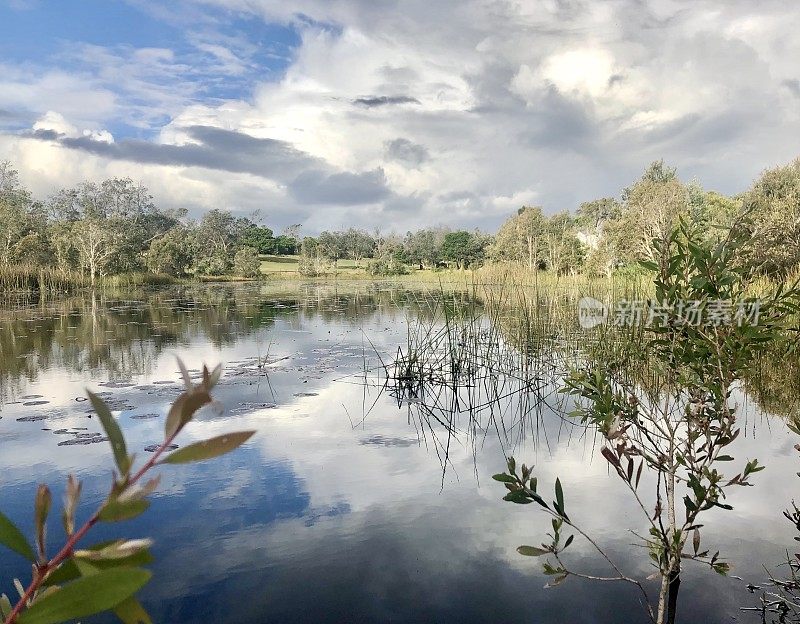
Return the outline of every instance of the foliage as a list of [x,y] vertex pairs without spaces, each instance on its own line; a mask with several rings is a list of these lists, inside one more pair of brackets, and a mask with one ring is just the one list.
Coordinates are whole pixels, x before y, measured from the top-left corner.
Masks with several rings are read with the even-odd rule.
[[175,227],[152,241],[146,255],[146,267],[154,273],[182,277],[186,274],[193,261],[193,251],[186,228]]
[[257,250],[251,247],[242,247],[236,253],[234,257],[234,270],[237,275],[247,278],[255,278],[261,276],[260,261]]
[[800,158],[787,165],[765,171],[762,175],[743,196],[743,210],[750,220],[739,225],[751,240],[746,249],[745,263],[765,274],[780,277],[784,277],[796,269],[800,261]]
[[390,256],[387,260],[382,258],[371,260],[367,266],[367,273],[374,276],[392,276],[407,275],[409,272],[408,266],[404,263],[398,262]]
[[454,263],[457,267],[461,269],[473,266],[481,266],[485,257],[485,251],[488,244],[487,239],[478,232],[473,233],[462,230],[458,231],[450,232],[445,235],[442,242],[441,253],[443,260]]
[[523,206],[518,213],[503,224],[495,237],[491,253],[492,258],[496,260],[511,260],[527,264],[529,270],[540,268],[543,264],[544,245],[542,239],[546,219],[540,207],[531,207]]
[[[736,228],[716,244],[704,238],[700,229],[684,221],[664,240],[654,239],[654,260],[643,265],[657,276],[643,350],[634,339],[627,349],[611,349],[612,337],[604,336],[596,356],[568,377],[563,391],[576,402],[572,415],[602,435],[601,455],[631,493],[641,511],[648,533],[640,538],[651,559],[655,577],[661,580],[656,604],[647,603],[650,619],[658,624],[674,621],[682,561],[695,561],[723,575],[730,567],[718,553],[701,547],[701,515],[712,508],[733,509],[725,500],[730,487],[751,485],[750,476],[763,469],[755,458],[746,461],[742,469],[727,477],[722,470],[734,460],[727,449],[740,434],[730,393],[766,346],[782,336],[789,315],[797,311],[798,287],[780,288],[759,301],[758,318],[738,314],[739,305],[755,305],[746,295],[754,273],[736,262],[746,240]],[[551,554],[555,561],[545,563],[545,573],[555,576],[556,585],[570,576],[599,578],[577,572],[563,562],[561,554],[566,545],[559,541],[561,527],[568,526],[590,541],[615,572],[602,580],[630,581],[646,595],[642,582],[624,574],[599,545],[579,529],[564,510],[564,497],[560,482],[556,480],[556,502],[549,506],[536,492],[536,479],[525,465],[519,475],[511,458],[508,473],[494,476],[510,490],[505,500],[518,503],[536,502],[554,517],[554,537],[542,546],[542,555]],[[716,308],[719,322],[708,324],[690,322],[685,302],[696,302],[709,313]],[[644,469],[657,476],[655,490],[649,502],[639,486]],[[641,375],[641,361],[649,363],[648,375]]]
[[39,485],[34,504],[34,521],[35,545],[31,547],[23,533],[0,512],[0,544],[32,562],[33,575],[26,589],[16,580],[20,596],[14,605],[4,593],[0,598],[0,619],[6,624],[55,624],[111,610],[123,623],[149,623],[150,619],[134,596],[150,579],[151,573],[142,567],[152,561],[149,539],[119,539],[86,547],[79,545],[94,526],[100,523],[113,523],[133,518],[145,512],[149,506],[148,496],[159,486],[159,477],[144,479],[155,466],[206,460],[231,451],[243,444],[253,435],[253,431],[227,434],[189,445],[165,455],[173,442],[199,409],[213,402],[211,392],[221,376],[221,365],[210,371],[204,365],[201,384],[193,385],[184,364],[178,360],[186,388],[172,405],[166,417],[164,441],[141,467],[134,471],[135,456],[129,454],[123,434],[110,410],[100,397],[90,392],[89,398],[110,442],[116,468],[109,496],[82,526],[76,526],[76,516],[81,494],[81,483],[72,474],[68,478],[62,518],[67,541],[54,555],[49,555],[45,528],[52,502],[49,487]]
[[267,227],[258,225],[254,223],[249,223],[244,227],[242,237],[242,244],[248,247],[254,248],[258,254],[275,254],[276,242],[273,236],[273,230]]

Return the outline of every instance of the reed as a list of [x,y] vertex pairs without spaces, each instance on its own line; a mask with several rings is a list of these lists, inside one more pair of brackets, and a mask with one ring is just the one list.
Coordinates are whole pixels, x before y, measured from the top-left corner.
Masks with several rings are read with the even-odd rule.
[[8,265],[0,266],[0,292],[35,292],[52,294],[73,292],[78,289],[89,285],[89,281],[79,273],[68,270],[22,265]]

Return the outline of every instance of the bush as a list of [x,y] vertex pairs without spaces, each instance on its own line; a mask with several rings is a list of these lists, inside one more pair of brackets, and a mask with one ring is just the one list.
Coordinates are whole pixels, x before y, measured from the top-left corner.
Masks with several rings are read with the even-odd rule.
[[409,272],[409,268],[404,264],[397,262],[391,258],[388,261],[382,258],[371,260],[367,266],[367,273],[374,276],[388,276],[407,275]]
[[226,255],[219,253],[197,259],[195,266],[196,273],[203,275],[224,275],[230,272],[232,265],[230,258]]
[[261,276],[261,262],[259,258],[257,250],[251,247],[243,247],[236,252],[234,259],[234,270],[237,275],[247,278],[255,278]]
[[146,267],[153,273],[170,275],[176,277],[184,276],[188,267],[192,262],[192,256],[191,247],[185,231],[181,229],[174,229],[152,241],[146,255]]
[[300,256],[298,267],[298,273],[303,276],[308,277],[317,277],[325,275],[333,270],[333,264],[328,260],[318,255],[313,256],[305,255],[306,254]]

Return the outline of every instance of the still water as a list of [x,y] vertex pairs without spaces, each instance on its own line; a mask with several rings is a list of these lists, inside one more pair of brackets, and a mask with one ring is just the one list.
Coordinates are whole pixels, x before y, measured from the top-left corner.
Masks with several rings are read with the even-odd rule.
[[[415,401],[401,401],[381,387],[381,365],[391,362],[421,317],[430,316],[431,293],[390,284],[272,284],[173,288],[4,306],[0,314],[0,508],[19,525],[30,528],[35,484],[47,482],[59,502],[69,472],[84,480],[81,520],[103,499],[111,480],[111,452],[83,397],[85,387],[104,394],[140,461],[161,438],[165,410],[181,389],[175,355],[193,369],[222,362],[226,371],[215,395],[224,410],[203,410],[177,441],[182,445],[233,430],[258,430],[246,446],[216,461],[162,470],[162,481],[149,513],[127,523],[97,527],[94,541],[120,536],[155,538],[154,578],[139,596],[156,623],[222,622],[253,624],[265,622],[646,622],[635,588],[570,578],[557,588],[546,589],[539,559],[519,556],[514,548],[543,540],[550,520],[532,507],[503,502],[504,489],[489,477],[504,470],[504,452],[536,466],[541,490],[550,491],[557,475],[562,479],[570,515],[610,550],[629,575],[645,578],[652,570],[631,532],[647,528],[620,482],[609,474],[592,438],[564,423],[551,402],[510,401],[500,419],[504,428],[459,425],[449,432],[422,414]],[[736,442],[737,465],[754,456],[768,467],[754,478],[757,487],[736,489],[730,501],[735,511],[710,511],[703,532],[704,548],[716,549],[734,565],[727,579],[686,563],[681,588],[679,622],[758,622],[739,607],[757,604],[745,585],[764,582],[764,565],[774,569],[793,546],[794,529],[781,515],[797,492],[799,463],[794,438],[780,418],[763,416],[759,406],[742,394],[743,434]],[[607,571],[589,545],[577,539],[564,556],[579,570],[600,575]],[[0,591],[13,595],[12,577],[29,577],[28,564],[5,550],[0,555]],[[48,529],[52,545],[64,537],[56,512]],[[114,621],[104,615],[89,622]]]

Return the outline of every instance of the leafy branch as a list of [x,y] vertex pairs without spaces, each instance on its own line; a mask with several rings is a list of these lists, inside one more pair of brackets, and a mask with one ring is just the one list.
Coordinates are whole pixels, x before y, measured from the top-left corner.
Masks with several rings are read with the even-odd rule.
[[117,522],[134,518],[145,512],[150,504],[148,496],[158,488],[160,477],[144,479],[155,466],[166,464],[178,464],[206,460],[225,454],[244,444],[256,432],[250,431],[226,434],[192,444],[169,453],[172,444],[199,409],[213,402],[211,392],[223,373],[220,365],[211,371],[204,365],[200,384],[194,385],[183,362],[178,361],[186,388],[172,405],[167,415],[163,442],[140,468],[134,471],[135,456],[128,453],[123,433],[104,401],[92,392],[86,391],[111,445],[116,468],[108,497],[87,521],[76,529],[75,517],[81,494],[81,484],[72,474],[68,477],[62,517],[67,540],[53,556],[48,556],[46,526],[52,502],[50,490],[44,483],[38,487],[34,504],[35,551],[22,532],[0,512],[0,543],[32,563],[32,576],[27,588],[14,579],[20,597],[14,605],[4,593],[0,598],[0,617],[4,624],[53,624],[110,610],[125,624],[150,624],[151,620],[134,596],[150,579],[152,573],[142,567],[153,561],[148,549],[152,543],[149,539],[121,539],[78,549],[79,544],[95,525],[101,522]]

